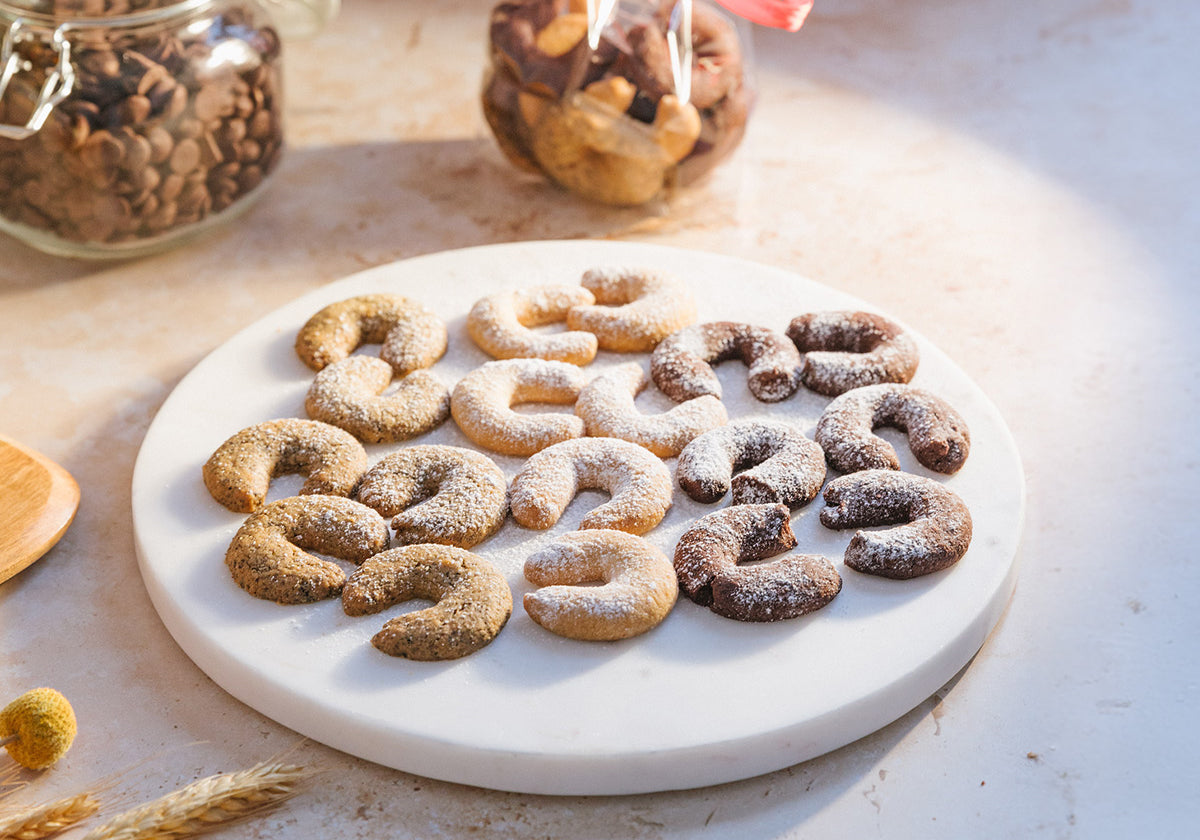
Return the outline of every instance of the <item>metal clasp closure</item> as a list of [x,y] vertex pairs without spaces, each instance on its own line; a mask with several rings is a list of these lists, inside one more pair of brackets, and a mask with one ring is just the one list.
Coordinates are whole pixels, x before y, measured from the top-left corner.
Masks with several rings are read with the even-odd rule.
[[[49,41],[58,57],[57,64],[48,73],[42,85],[31,114],[24,125],[0,123],[0,138],[23,140],[37,133],[43,126],[51,111],[71,93],[75,83],[75,71],[70,59],[71,45],[67,38],[65,24],[55,29]],[[21,19],[17,19],[9,27],[0,46],[0,101],[5,96],[10,84],[19,73],[33,71],[32,63],[22,56],[18,49],[20,44],[39,40],[40,36]]]

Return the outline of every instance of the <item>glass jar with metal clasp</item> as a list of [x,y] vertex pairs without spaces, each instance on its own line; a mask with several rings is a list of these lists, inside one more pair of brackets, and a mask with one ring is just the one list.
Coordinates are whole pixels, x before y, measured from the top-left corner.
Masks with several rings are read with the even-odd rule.
[[126,257],[159,250],[234,217],[256,198],[277,167],[283,147],[280,22],[312,34],[337,11],[335,0],[119,0],[0,0],[0,230],[50,253],[85,258]]

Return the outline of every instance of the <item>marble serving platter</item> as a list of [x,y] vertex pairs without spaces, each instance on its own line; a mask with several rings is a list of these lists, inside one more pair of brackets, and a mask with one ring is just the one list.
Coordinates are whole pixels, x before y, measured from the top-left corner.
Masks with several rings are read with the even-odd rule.
[[[942,480],[966,501],[974,518],[974,540],[966,556],[953,568],[915,581],[890,581],[855,573],[840,561],[850,535],[819,526],[820,499],[793,513],[800,552],[826,554],[845,578],[843,590],[827,608],[799,619],[767,624],[735,623],[682,598],[661,626],[642,636],[621,642],[591,643],[556,637],[534,623],[522,610],[524,558],[577,523],[604,496],[582,493],[555,527],[544,532],[525,530],[511,521],[475,550],[504,572],[514,592],[514,614],[493,644],[452,663],[424,663],[386,657],[368,642],[388,615],[348,618],[337,600],[287,607],[254,599],[236,586],[222,563],[226,546],[244,519],[212,501],[201,480],[201,465],[222,441],[243,427],[268,419],[305,416],[303,402],[313,375],[292,350],[296,331],[322,305],[369,291],[399,293],[420,301],[446,319],[450,350],[432,369],[450,384],[488,359],[465,335],[464,317],[474,300],[500,288],[577,282],[584,269],[607,264],[663,268],[687,280],[695,291],[701,320],[741,320],[783,330],[795,314],[824,309],[875,309],[867,303],[789,272],[723,256],[634,243],[554,242],[489,246],[424,256],[376,268],[321,287],[250,325],[198,364],[167,399],[144,439],[133,476],[132,503],[138,555],[144,583],[166,628],[196,665],[237,699],[298,733],[362,758],[425,776],[497,789],[546,794],[624,794],[696,787],[740,779],[792,765],[855,741],[902,716],[942,686],[976,654],[1012,595],[1024,508],[1023,473],[1013,439],[993,404],[946,355],[917,334],[923,360],[914,382],[948,399],[968,421],[974,442],[968,464],[954,477],[936,476],[915,463],[899,435],[888,432],[907,470]],[[803,390],[785,403],[766,405],[749,397],[742,364],[731,362],[718,366],[730,417],[764,416],[790,420],[810,434],[828,399]],[[701,505],[677,490],[673,509],[647,538],[670,556],[681,533],[698,517],[727,503]],[[451,422],[413,442],[473,446]],[[588,372],[637,359],[648,367],[648,356],[601,353]],[[643,411],[661,411],[671,404],[653,391],[637,400]],[[300,482],[277,479],[270,498],[294,494]],[[524,459],[493,456],[511,481]],[[367,446],[373,463],[397,446]]]

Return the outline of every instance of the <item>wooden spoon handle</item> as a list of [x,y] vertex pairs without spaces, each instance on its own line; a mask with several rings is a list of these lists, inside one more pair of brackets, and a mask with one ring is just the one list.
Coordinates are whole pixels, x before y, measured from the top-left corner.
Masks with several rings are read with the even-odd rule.
[[55,545],[68,528],[78,507],[81,492],[74,478],[63,468],[40,453],[0,435],[0,584],[37,560]]

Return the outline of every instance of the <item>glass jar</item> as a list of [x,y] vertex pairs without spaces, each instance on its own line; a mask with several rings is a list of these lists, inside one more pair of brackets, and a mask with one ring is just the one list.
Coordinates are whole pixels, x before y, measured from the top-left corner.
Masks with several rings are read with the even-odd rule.
[[746,38],[734,20],[703,0],[506,0],[493,8],[489,33],[490,59],[482,96],[484,114],[505,156],[520,168],[544,176],[575,193],[607,205],[641,206],[676,186],[692,184],[729,156],[742,139],[754,100]]
[[[227,220],[247,208],[276,169],[284,143],[279,35],[266,11],[254,0],[0,0],[0,21],[5,31],[0,53],[0,229],[52,254],[91,258],[131,256],[156,251]],[[324,15],[334,11],[334,0],[291,0]]]

